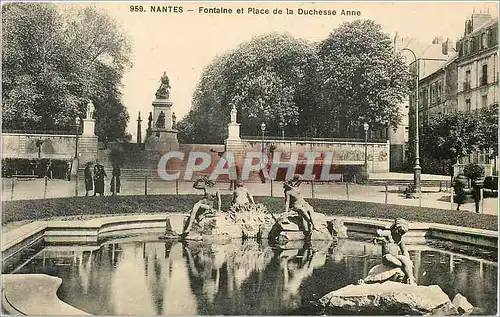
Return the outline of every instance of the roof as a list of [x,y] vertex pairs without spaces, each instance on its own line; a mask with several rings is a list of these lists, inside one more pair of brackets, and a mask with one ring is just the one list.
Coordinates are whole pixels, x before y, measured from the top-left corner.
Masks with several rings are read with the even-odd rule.
[[498,17],[494,17],[492,18],[478,27],[477,29],[470,33],[464,36],[464,38],[465,38],[477,35],[477,34],[482,32],[484,29],[489,27],[495,24],[496,23],[498,23]]

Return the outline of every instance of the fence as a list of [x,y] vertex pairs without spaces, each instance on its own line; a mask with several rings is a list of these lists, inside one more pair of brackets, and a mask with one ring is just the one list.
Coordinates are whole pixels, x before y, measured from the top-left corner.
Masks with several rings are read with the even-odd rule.
[[[405,191],[406,186],[393,182],[366,184],[357,184],[346,182],[306,182],[301,185],[301,192],[304,198],[308,199],[312,198],[369,202],[400,205],[406,205],[455,210],[457,205],[453,202],[453,193],[448,183],[443,181],[437,183],[432,186],[422,187],[422,192],[416,194],[414,199],[406,198]],[[2,180],[2,197],[4,201],[37,199],[93,195],[93,191],[86,193],[84,179],[80,176],[70,181],[45,178],[40,179],[12,178]],[[184,195],[189,194],[200,195],[201,191],[193,188],[193,182],[180,180],[167,181],[147,176],[139,177],[121,178],[119,195]],[[246,183],[245,185],[258,201],[258,196],[284,197],[282,182],[268,180],[264,183],[256,181]],[[216,184],[222,195],[231,193],[230,181],[223,181]],[[111,181],[113,177],[107,177],[105,181],[105,196],[112,195]],[[469,204],[461,209],[474,211],[474,206]],[[495,213],[494,209],[487,213]],[[484,205],[481,210],[484,212]],[[117,186],[115,181],[113,186]]]

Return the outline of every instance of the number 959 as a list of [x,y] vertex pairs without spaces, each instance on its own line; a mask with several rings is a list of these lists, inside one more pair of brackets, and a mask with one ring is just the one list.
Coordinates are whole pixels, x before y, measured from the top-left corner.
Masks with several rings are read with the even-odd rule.
[[130,8],[130,12],[142,12],[144,11],[144,7],[141,5],[131,5]]

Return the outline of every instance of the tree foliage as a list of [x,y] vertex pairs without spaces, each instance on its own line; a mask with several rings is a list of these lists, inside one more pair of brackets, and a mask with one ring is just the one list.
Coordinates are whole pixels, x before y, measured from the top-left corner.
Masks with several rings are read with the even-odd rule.
[[193,106],[190,112],[179,124],[183,140],[193,142],[220,142],[227,137],[227,126],[230,111],[233,105],[238,109],[238,116],[243,119],[245,123],[241,128],[242,134],[253,135],[259,135],[261,123],[266,123],[268,133],[277,135],[283,126],[289,134],[298,130],[300,114],[306,108],[309,101],[304,99],[308,94],[309,84],[307,80],[307,75],[316,57],[313,46],[304,41],[296,39],[286,34],[272,34],[260,35],[248,42],[242,44],[234,50],[216,58],[204,71],[193,97]]
[[461,158],[467,155],[478,151],[484,148],[485,132],[481,116],[476,113],[457,112],[450,114],[442,114],[438,116],[430,118],[421,131],[420,140],[420,144],[422,151],[432,158],[439,160],[448,160],[450,164],[454,164]]
[[482,109],[479,113],[480,120],[483,133],[483,141],[481,147],[484,150],[491,151],[491,154],[493,157],[498,155],[498,140],[499,136],[498,123],[498,104],[494,104],[490,106]]
[[365,121],[374,129],[390,127],[395,128],[400,122],[402,115],[399,110],[399,105],[408,94],[410,78],[408,69],[400,55],[395,55],[393,51],[392,42],[389,36],[381,31],[381,27],[370,20],[358,20],[341,25],[331,33],[327,39],[320,43],[318,52],[320,63],[318,69],[322,79],[322,106],[323,119],[337,127],[340,135],[349,136],[353,130],[359,130]]
[[285,34],[268,34],[260,36],[217,58],[205,69],[193,98],[193,108],[179,125],[181,139],[185,142],[220,142],[226,138],[230,108],[235,105],[242,123],[241,132],[245,135],[259,135],[261,122],[266,123],[268,134],[278,136],[283,126],[287,135],[310,137],[333,137],[346,136],[367,121],[373,129],[397,125],[401,119],[398,105],[408,93],[409,74],[402,57],[394,54],[389,36],[383,33],[380,26],[371,21],[356,21],[344,24],[332,32],[328,38],[316,45],[297,39]]
[[87,100],[92,100],[96,107],[97,121],[97,132],[100,137],[120,138],[124,133],[128,115],[121,101],[119,87],[124,70],[130,66],[130,47],[128,40],[115,23],[104,11],[91,7],[87,7],[73,11],[64,11],[55,4],[45,3],[9,3],[2,6],[2,106],[3,114],[2,121],[4,129],[23,129],[66,130],[72,128],[76,116],[84,117]]

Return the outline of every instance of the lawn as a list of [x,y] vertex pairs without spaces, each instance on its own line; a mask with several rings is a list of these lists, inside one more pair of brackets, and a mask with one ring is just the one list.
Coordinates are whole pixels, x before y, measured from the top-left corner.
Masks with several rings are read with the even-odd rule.
[[[75,197],[34,200],[12,201],[3,202],[2,209],[2,224],[4,225],[14,222],[26,220],[35,220],[82,215],[101,215],[149,213],[188,212],[194,203],[200,199],[199,195],[154,195],[152,196],[135,196]],[[316,211],[329,215],[337,215],[355,217],[362,217],[382,219],[392,219],[396,217],[402,217],[410,221],[417,222],[438,223],[498,231],[498,220],[496,216],[479,214],[468,212],[385,204],[365,202],[336,200],[306,199]],[[269,210],[276,212],[282,211],[284,207],[283,198],[273,197],[256,197],[256,201],[267,206]],[[230,196],[222,196],[223,210],[227,210],[229,206]]]

